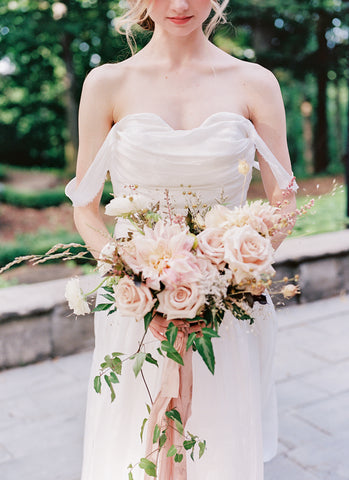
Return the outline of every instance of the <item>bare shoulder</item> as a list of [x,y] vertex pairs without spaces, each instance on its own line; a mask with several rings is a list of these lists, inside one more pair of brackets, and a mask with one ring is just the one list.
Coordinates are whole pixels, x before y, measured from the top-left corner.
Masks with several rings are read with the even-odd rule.
[[123,61],[119,63],[114,63],[106,64],[96,67],[88,73],[85,79],[83,88],[89,90],[94,93],[98,93],[102,96],[110,94],[110,91],[123,82],[125,75],[126,68]]
[[265,116],[268,110],[279,117],[279,118],[283,116],[284,108],[283,100],[279,83],[273,72],[258,64],[244,61],[239,61],[237,69],[239,73],[239,77],[243,87],[250,118],[256,120],[262,116]]

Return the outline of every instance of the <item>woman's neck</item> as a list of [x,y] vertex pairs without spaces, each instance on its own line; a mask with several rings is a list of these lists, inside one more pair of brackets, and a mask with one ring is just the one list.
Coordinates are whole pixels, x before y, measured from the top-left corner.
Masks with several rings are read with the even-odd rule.
[[211,43],[200,29],[194,31],[188,35],[184,36],[174,36],[165,31],[160,28],[155,28],[152,38],[143,50],[145,54],[149,55],[154,60],[158,60],[166,64],[169,69],[179,69],[188,66],[194,59],[199,60],[203,58],[207,59],[213,45]]

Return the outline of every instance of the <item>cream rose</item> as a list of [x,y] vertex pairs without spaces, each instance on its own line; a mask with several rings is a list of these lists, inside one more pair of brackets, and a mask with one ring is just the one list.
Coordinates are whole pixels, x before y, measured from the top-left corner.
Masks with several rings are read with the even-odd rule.
[[147,209],[150,205],[149,199],[143,195],[137,194],[126,196],[118,196],[113,199],[106,205],[104,214],[117,217],[118,216],[126,216],[131,213]]
[[143,318],[152,308],[156,300],[152,298],[152,294],[148,287],[143,284],[136,286],[133,280],[126,276],[119,280],[118,284],[114,286],[114,295],[116,308],[122,315],[135,317],[138,320]]
[[232,211],[226,207],[222,205],[216,205],[210,210],[209,210],[205,216],[205,224],[206,228],[227,228],[233,224],[233,220]]
[[69,280],[66,286],[65,293],[65,298],[67,299],[69,306],[74,312],[77,315],[84,315],[90,313],[90,308],[86,300],[86,298],[80,286],[80,282],[78,276]]
[[234,275],[237,284],[250,278],[260,279],[262,274],[272,274],[275,270],[270,266],[273,262],[273,249],[270,240],[260,235],[248,225],[241,227],[233,227],[227,231],[223,238],[225,249],[225,258]]
[[167,319],[170,320],[180,318],[187,318],[191,319],[195,317],[199,309],[204,305],[205,297],[199,285],[194,283],[190,284],[179,285],[178,286],[166,288],[157,295],[159,301],[159,305],[157,311],[166,315]]
[[197,237],[198,245],[198,256],[200,256],[200,252],[214,264],[224,266],[224,256],[225,250],[224,248],[223,237],[225,230],[221,228],[211,228],[213,227],[204,229]]

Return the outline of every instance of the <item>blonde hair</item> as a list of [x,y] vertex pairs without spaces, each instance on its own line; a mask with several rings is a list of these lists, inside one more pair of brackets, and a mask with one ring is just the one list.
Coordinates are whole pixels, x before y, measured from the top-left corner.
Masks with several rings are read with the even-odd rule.
[[[134,26],[139,25],[143,30],[154,31],[154,23],[148,14],[147,7],[151,2],[151,0],[130,0],[127,2],[131,5],[128,9],[122,16],[115,19],[115,27],[117,32],[125,35],[132,54],[134,54],[137,46],[132,30]],[[226,18],[224,12],[230,0],[210,0],[212,9],[214,13],[204,29],[205,34],[208,38],[219,23],[226,23]]]

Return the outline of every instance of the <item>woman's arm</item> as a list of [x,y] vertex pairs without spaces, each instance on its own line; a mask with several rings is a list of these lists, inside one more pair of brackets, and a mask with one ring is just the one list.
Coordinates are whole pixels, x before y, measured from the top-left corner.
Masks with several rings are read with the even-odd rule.
[[[112,104],[109,89],[108,69],[111,67],[107,65],[95,69],[89,73],[84,83],[81,98],[79,112],[79,145],[76,174],[77,185],[80,183],[106,137],[113,123],[112,108]],[[100,214],[100,201],[103,189],[102,187],[101,190],[93,201],[86,206],[82,207],[74,207],[74,219],[77,229],[94,257],[98,258],[101,250],[105,244],[109,241],[110,235],[104,223]]]
[[[268,146],[272,152],[288,173],[292,175],[292,171],[289,153],[287,143],[287,137],[285,111],[282,97],[278,81],[272,73],[262,67],[257,66],[251,91],[249,97],[251,100],[249,107],[250,118],[259,134]],[[274,205],[284,201],[284,197],[279,187],[267,162],[259,155],[258,156],[262,179],[265,192],[270,203]],[[291,214],[295,211],[296,207],[295,193],[289,192],[287,199],[287,204],[282,204],[282,213],[286,215]],[[286,237],[293,226],[292,222],[284,231],[274,236],[272,241],[274,248],[277,248]]]

